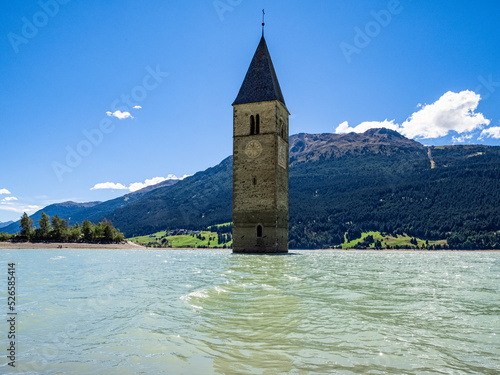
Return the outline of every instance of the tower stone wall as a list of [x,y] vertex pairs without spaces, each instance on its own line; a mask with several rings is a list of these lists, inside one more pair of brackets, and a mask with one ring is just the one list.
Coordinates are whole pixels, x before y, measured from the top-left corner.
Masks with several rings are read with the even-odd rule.
[[[289,113],[285,106],[277,100],[262,102],[234,105],[233,114],[233,246],[233,252],[264,253],[287,252],[288,248],[288,161],[289,157],[288,136],[288,121]],[[259,116],[259,132],[251,131],[252,115],[255,127],[257,115]],[[258,142],[258,147],[251,147],[254,142]]]
[[233,253],[280,253],[288,251],[288,179],[289,149],[288,145],[289,129],[289,116],[265,40],[262,36],[237,97],[233,105]]

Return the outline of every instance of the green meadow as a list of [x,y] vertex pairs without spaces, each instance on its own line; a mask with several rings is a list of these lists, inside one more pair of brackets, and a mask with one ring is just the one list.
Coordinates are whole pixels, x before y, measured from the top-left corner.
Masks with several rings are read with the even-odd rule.
[[128,238],[128,240],[147,247],[164,248],[230,248],[232,244],[232,240],[224,243],[219,243],[219,237],[217,232],[206,231],[202,231],[198,233],[185,234],[169,235],[166,231],[162,231],[150,235]]
[[[128,240],[147,247],[162,248],[231,248],[232,244],[232,240],[228,234],[217,235],[216,228],[232,223],[226,223],[207,228],[210,230],[183,234],[170,235],[170,232],[162,231],[149,235],[128,238]],[[417,249],[437,247],[445,247],[447,244],[446,240],[428,241],[404,235],[388,235],[375,231],[363,232],[360,238],[350,241],[345,240],[345,242],[335,248],[350,249],[362,248],[371,249]]]
[[[381,249],[393,248],[391,249],[414,248],[427,248],[435,246],[443,246],[447,245],[447,240],[428,241],[405,235],[398,235],[394,236],[390,235],[384,235],[377,231],[371,231],[369,232],[364,232],[360,238],[350,241],[346,241],[340,246],[344,249],[359,248],[359,247],[374,248],[377,241],[380,241]],[[373,237],[373,242],[367,240],[370,236]]]

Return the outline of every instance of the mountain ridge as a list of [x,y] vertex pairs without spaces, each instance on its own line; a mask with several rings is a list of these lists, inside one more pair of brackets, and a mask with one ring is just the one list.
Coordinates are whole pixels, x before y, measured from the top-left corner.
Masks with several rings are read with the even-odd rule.
[[[156,189],[173,185],[182,180],[180,179],[168,179],[157,184],[148,186],[138,190],[104,202],[99,201],[93,202],[81,202],[81,203],[69,201],[51,204],[39,210],[30,216],[34,222],[36,228],[43,212],[50,216],[58,215],[61,219],[66,219],[71,226],[78,222],[80,224],[85,220],[89,220],[95,224],[101,221],[112,211],[131,203],[148,193]],[[11,234],[16,233],[20,230],[20,219],[2,228],[2,232]]]
[[418,142],[406,138],[397,132],[389,129],[382,128],[378,129],[370,129],[363,133],[349,133],[341,134],[327,133],[315,134],[301,133],[291,136],[289,141],[290,149],[290,164],[291,166],[300,162],[317,160],[348,155],[360,155],[364,153],[387,154],[400,151],[412,152],[425,148]]
[[[312,134],[302,133],[290,136],[290,248],[314,248],[327,247],[343,242],[345,234],[351,236],[365,229],[397,234],[402,233],[432,239],[449,238],[457,244],[469,242],[477,247],[494,245],[495,238],[491,233],[500,230],[500,209],[496,203],[500,198],[500,147],[479,145],[426,147],[391,130],[383,129],[371,129],[365,133],[331,134]],[[211,225],[231,221],[232,211],[232,156],[217,165],[187,178],[173,185],[157,188],[126,204],[107,201],[81,211],[97,220],[108,219],[127,236],[143,235],[166,229],[198,229]],[[98,211],[107,203],[112,211]]]
[[7,226],[15,222],[11,220],[10,221],[2,222],[0,222],[0,228],[6,227]]

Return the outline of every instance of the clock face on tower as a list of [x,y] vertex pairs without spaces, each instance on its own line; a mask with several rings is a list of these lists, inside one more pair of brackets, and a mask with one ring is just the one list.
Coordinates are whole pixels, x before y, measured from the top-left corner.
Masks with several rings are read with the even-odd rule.
[[248,142],[245,148],[245,154],[250,158],[257,158],[262,152],[262,146],[260,142],[256,140],[250,140],[252,141]]

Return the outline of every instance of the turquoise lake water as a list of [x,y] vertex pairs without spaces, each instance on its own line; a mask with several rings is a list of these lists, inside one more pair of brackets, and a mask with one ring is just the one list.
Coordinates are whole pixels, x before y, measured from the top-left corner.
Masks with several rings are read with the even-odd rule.
[[[386,252],[296,251],[286,256],[235,255],[228,251],[60,250],[0,250],[0,277],[2,281],[0,311],[3,317],[0,329],[0,373],[45,374],[401,374],[500,374],[500,252]],[[16,263],[17,318],[16,325],[16,369],[7,366],[7,265],[10,261]]]

